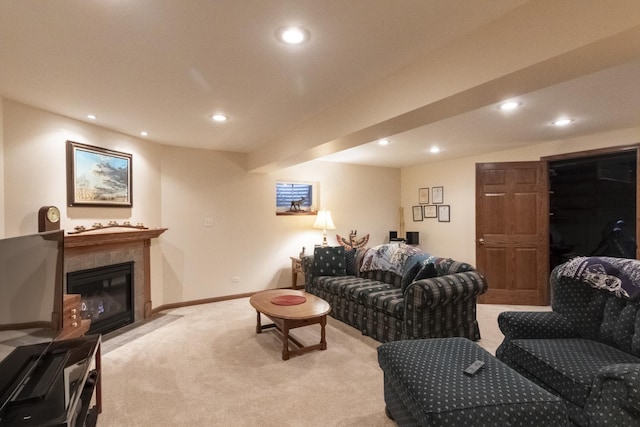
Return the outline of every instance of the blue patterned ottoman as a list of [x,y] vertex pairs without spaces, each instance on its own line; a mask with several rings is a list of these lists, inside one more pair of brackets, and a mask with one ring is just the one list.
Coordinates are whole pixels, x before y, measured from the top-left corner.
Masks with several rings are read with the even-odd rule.
[[[441,338],[390,342],[378,346],[378,362],[384,373],[384,392],[387,414],[401,426],[562,426],[569,424],[565,405],[562,400],[526,379],[467,338]],[[462,371],[476,360],[485,361],[484,367],[474,376],[465,375]]]

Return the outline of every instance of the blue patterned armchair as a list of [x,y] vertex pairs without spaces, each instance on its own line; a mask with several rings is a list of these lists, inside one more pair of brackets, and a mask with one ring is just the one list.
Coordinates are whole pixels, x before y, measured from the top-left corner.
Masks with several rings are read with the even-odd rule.
[[550,277],[553,299],[551,312],[506,312],[499,314],[498,323],[505,337],[496,353],[497,357],[526,377],[565,400],[570,418],[575,424],[583,426],[640,426],[640,304],[637,299],[640,288],[640,261],[604,257],[576,258],[554,269]]

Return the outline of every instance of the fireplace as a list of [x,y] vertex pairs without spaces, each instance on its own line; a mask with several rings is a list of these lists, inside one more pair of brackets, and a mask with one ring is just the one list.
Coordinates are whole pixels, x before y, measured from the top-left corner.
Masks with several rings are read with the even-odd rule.
[[99,333],[104,334],[134,322],[134,262],[125,262],[117,264],[109,265],[67,273],[67,294],[81,294],[81,318],[91,320],[91,325],[88,333]]
[[[144,320],[152,314],[151,286],[151,271],[150,267],[152,239],[156,238],[166,231],[166,228],[155,228],[135,230],[129,229],[120,230],[115,228],[75,234],[69,234],[65,236],[65,260],[64,264],[65,278],[71,273],[126,263],[131,263],[134,270],[131,277],[133,291],[133,323]],[[65,282],[65,290],[69,293],[69,286]]]

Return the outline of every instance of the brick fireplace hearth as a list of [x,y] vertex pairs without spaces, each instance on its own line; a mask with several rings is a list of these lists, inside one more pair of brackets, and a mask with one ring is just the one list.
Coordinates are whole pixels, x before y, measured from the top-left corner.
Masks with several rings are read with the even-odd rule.
[[152,306],[151,297],[150,274],[150,246],[152,238],[156,238],[168,229],[161,228],[133,230],[129,229],[109,229],[92,231],[79,234],[65,235],[65,261],[64,265],[65,279],[64,288],[66,294],[66,273],[73,272],[128,262],[134,262],[134,322],[142,320],[150,315]]

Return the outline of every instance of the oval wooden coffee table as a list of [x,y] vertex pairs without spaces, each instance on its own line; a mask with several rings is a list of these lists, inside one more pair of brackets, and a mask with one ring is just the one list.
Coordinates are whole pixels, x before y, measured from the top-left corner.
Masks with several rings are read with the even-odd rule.
[[[250,304],[257,310],[257,320],[256,333],[261,333],[264,329],[275,328],[281,332],[283,341],[282,360],[288,360],[291,355],[295,355],[318,349],[324,351],[327,347],[325,334],[326,316],[332,309],[327,302],[316,296],[299,290],[278,289],[264,291],[254,294],[250,299]],[[321,329],[321,338],[319,344],[305,346],[289,334],[290,329],[306,326],[320,323]],[[292,297],[300,299],[305,298],[304,302],[293,305],[280,305],[271,301],[285,300],[279,303],[287,303],[286,299]],[[261,325],[261,314],[265,315],[274,322],[273,324]],[[289,341],[295,344],[299,349],[289,349]]]

